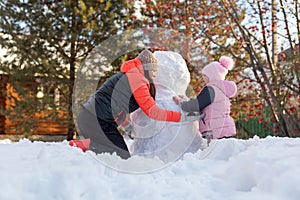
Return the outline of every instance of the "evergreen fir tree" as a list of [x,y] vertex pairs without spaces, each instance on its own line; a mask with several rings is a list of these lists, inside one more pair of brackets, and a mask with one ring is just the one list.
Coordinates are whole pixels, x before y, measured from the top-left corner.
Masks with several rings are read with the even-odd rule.
[[[10,107],[11,110],[5,110],[6,114],[10,114],[11,119],[24,127],[28,127],[27,132],[31,131],[33,124],[28,122],[34,122],[33,114],[41,111],[50,110],[65,110],[67,114],[68,132],[68,140],[73,138],[74,130],[74,126],[72,110],[72,94],[76,70],[80,65],[82,60],[99,44],[111,36],[123,30],[128,22],[133,11],[133,7],[127,0],[64,0],[60,1],[48,0],[9,0],[0,2],[0,30],[2,34],[0,38],[0,46],[8,51],[6,56],[14,58],[1,63],[1,69],[2,73],[8,74],[10,78],[10,83],[19,95],[19,97],[10,96],[16,104]],[[60,93],[60,104],[53,100],[53,96],[55,92]],[[37,90],[43,90],[43,98],[34,98]],[[46,112],[52,114],[43,117],[50,117],[54,120],[57,116],[56,112]],[[25,82],[34,84],[23,87]]]

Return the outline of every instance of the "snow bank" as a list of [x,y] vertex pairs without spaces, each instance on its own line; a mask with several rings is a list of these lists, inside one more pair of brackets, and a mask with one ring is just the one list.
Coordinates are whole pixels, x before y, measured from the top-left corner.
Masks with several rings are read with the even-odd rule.
[[[148,159],[135,156],[127,160],[122,160],[115,155],[96,155],[90,151],[84,153],[74,147],[70,147],[66,141],[58,143],[40,142],[31,142],[27,140],[22,140],[16,143],[5,140],[0,141],[0,178],[1,182],[0,193],[0,200],[25,199],[23,200],[58,199],[70,200],[85,199],[89,200],[98,199],[194,199],[212,199],[249,200],[258,199],[271,200],[297,199],[300,195],[300,160],[299,156],[300,150],[300,139],[269,137],[262,139],[255,137],[248,140],[228,139],[213,141],[212,145],[203,151],[199,151],[195,154],[188,153],[180,160],[172,164],[165,165],[158,159]],[[116,170],[120,165],[123,171]],[[146,170],[157,168],[151,172]],[[133,173],[135,169],[141,173]]]

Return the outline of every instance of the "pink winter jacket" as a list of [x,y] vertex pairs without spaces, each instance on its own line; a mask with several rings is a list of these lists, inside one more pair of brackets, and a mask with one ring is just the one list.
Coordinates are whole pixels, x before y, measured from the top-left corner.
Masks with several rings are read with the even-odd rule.
[[228,137],[236,135],[236,129],[234,121],[232,117],[230,117],[230,108],[231,104],[229,98],[234,97],[237,91],[237,88],[235,83],[231,81],[223,80],[217,80],[215,81],[211,81],[206,85],[213,87],[215,94],[214,101],[210,105],[203,109],[203,111],[206,115],[204,119],[199,121],[199,128],[202,133],[206,131],[212,130],[213,138],[219,138]]

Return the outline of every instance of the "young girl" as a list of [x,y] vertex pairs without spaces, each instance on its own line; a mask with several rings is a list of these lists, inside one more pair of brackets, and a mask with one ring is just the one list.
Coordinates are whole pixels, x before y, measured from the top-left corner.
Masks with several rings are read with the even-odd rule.
[[227,75],[228,71],[234,67],[234,62],[231,58],[226,56],[222,56],[219,60],[219,62],[215,61],[209,64],[203,68],[202,72],[204,81],[205,81],[206,85],[201,91],[199,95],[195,99],[191,99],[185,102],[181,96],[174,97],[174,101],[181,104],[182,111],[191,112],[205,112],[205,117],[199,121],[199,128],[201,133],[204,138],[211,139],[231,137],[236,135],[236,129],[235,124],[233,119],[230,115],[230,108],[231,104],[229,99],[235,96],[237,89],[236,84],[232,81],[225,80],[225,76]]

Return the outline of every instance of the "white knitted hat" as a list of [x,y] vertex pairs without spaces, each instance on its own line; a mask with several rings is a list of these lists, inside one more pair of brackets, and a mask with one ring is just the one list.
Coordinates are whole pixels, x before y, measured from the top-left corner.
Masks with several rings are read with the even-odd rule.
[[144,70],[148,70],[157,69],[158,65],[158,61],[154,56],[152,52],[148,50],[143,50],[138,56],[138,57],[141,62],[143,66]]

